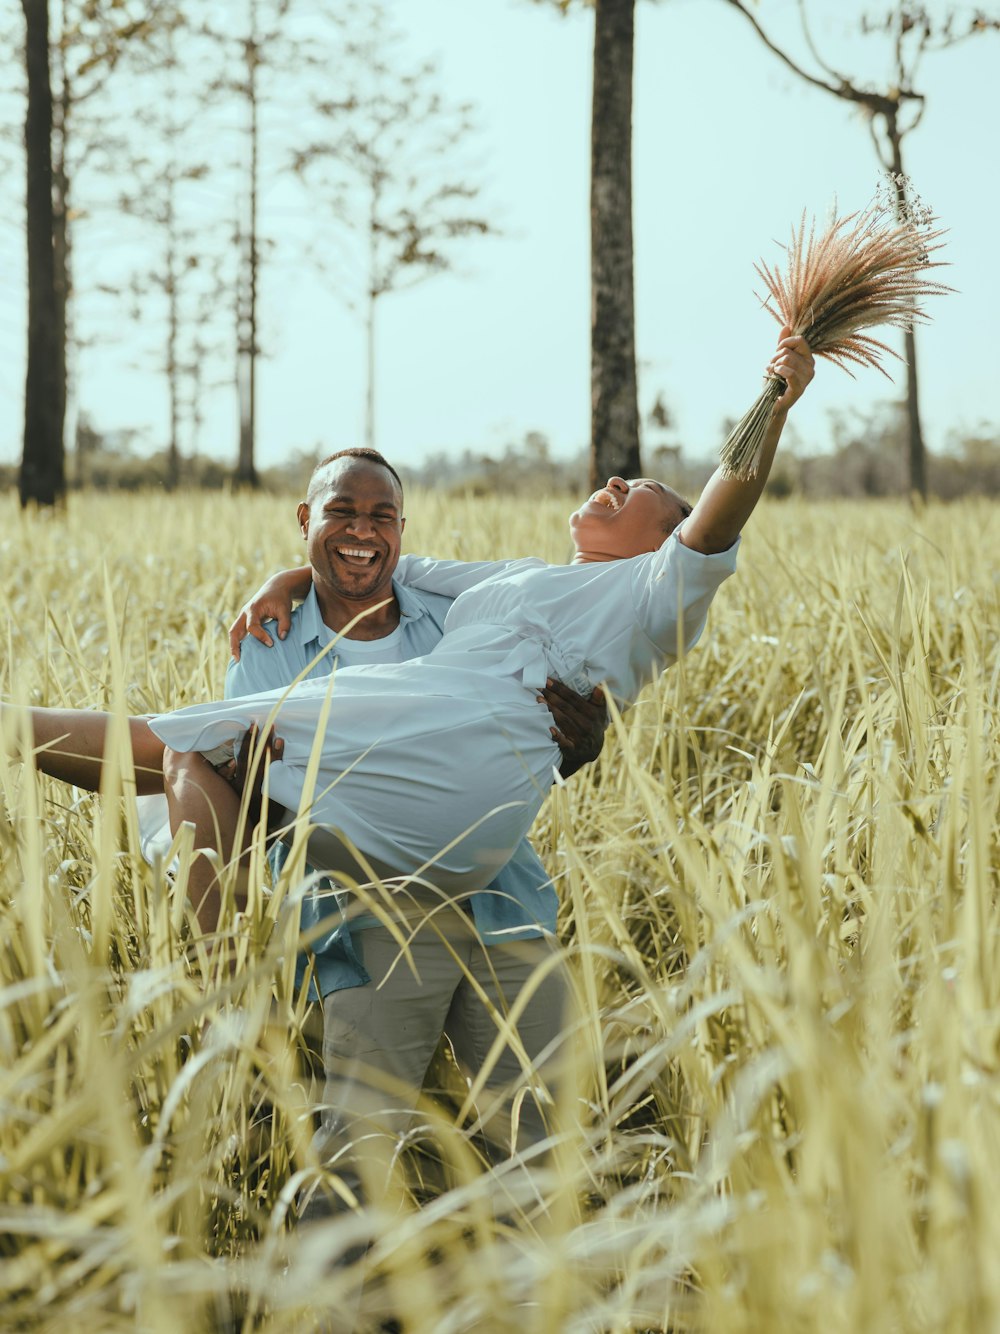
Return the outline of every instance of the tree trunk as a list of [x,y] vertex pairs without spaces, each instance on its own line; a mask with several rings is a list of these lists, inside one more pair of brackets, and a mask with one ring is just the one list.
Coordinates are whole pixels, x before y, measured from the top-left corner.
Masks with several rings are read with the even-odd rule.
[[370,449],[375,449],[375,358],[376,346],[375,337],[376,303],[379,294],[378,275],[378,187],[371,189],[369,197],[368,234],[368,285],[366,319],[366,349],[367,371],[365,425],[365,446]]
[[65,494],[64,452],[62,435],[65,404],[62,357],[59,345],[60,307],[57,295],[53,242],[54,228],[52,155],[52,99],[49,64],[49,33],[47,0],[22,0],[26,29],[27,110],[25,123],[28,302],[28,335],[23,452],[19,478],[19,494],[22,507],[30,503],[52,506],[62,501]]
[[376,430],[375,423],[375,341],[376,295],[369,291],[368,298],[366,325],[366,345],[367,373],[365,427],[365,446],[370,449],[375,449]]
[[[926,467],[926,454],[919,409],[917,360],[915,334],[911,328],[904,333],[904,349],[907,385],[906,402],[908,425],[908,471],[910,496],[926,502],[927,496]],[[901,149],[901,137],[894,117],[886,119],[886,131],[890,146],[893,171],[898,182],[904,178]],[[897,216],[902,222],[906,215],[905,186],[896,184]]]
[[60,361],[59,371],[63,404],[63,422],[62,426],[64,455],[72,450],[75,456],[77,418],[75,386],[70,375],[72,331],[72,238],[70,226],[70,183],[67,164],[72,96],[68,81],[65,56],[58,41],[50,49],[50,58],[58,62],[55,68],[59,91],[54,100],[52,151],[53,175],[53,237],[55,284],[57,308],[57,342]]
[[631,129],[635,0],[596,0],[591,149],[591,282],[592,286],[591,383],[592,400],[590,474],[595,488],[612,475],[632,476],[640,471],[634,316],[631,156]]
[[180,333],[178,264],[177,260],[176,223],[174,204],[174,183],[172,175],[168,185],[167,223],[168,235],[166,259],[168,309],[168,328],[166,366],[169,398],[169,436],[166,460],[165,487],[168,492],[177,489],[180,479],[179,421],[180,411],[180,383],[181,369],[179,365],[178,346]]
[[175,29],[168,30],[167,93],[169,103],[164,134],[169,150],[169,160],[164,179],[165,190],[163,219],[165,236],[165,271],[168,308],[166,362],[169,402],[169,436],[166,456],[165,489],[169,492],[176,490],[181,479],[180,424],[183,368],[180,363],[182,246],[179,234],[177,212],[177,190],[181,172],[178,159],[180,134],[176,112],[178,101],[176,83],[177,59]]
[[909,484],[911,498],[918,496],[922,502],[927,500],[926,453],[922,430],[918,399],[918,382],[915,335],[911,329],[904,333],[904,345],[906,361],[907,385],[908,449]]
[[256,0],[250,0],[251,31],[247,46],[247,92],[250,116],[250,171],[249,194],[248,279],[246,334],[241,346],[244,368],[241,380],[240,429],[239,450],[235,481],[238,486],[257,488],[258,480],[255,464],[256,410],[256,366],[258,350],[257,327],[257,308],[259,251],[257,234],[259,149],[258,139],[257,68],[259,55]]

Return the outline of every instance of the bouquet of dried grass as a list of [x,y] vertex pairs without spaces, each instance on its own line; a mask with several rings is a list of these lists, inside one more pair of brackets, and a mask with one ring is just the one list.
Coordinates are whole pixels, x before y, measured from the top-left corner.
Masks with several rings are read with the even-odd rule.
[[[834,215],[824,231],[817,233],[815,220],[807,227],[805,214],[786,247],[787,273],[761,262],[755,266],[769,293],[762,304],[780,324],[805,337],[814,354],[830,359],[851,374],[849,363],[874,367],[890,378],[879,360],[883,353],[902,359],[892,348],[862,332],[881,325],[907,329],[927,317],[919,305],[925,297],[953,290],[924,276],[942,263],[930,257],[941,248],[943,230],[934,228],[934,214],[914,197],[907,198],[904,180],[892,177],[889,191],[881,190],[864,210],[839,218]],[[771,375],[756,402],[733,429],[720,451],[723,474],[744,481],[757,475],[760,453],[775,403],[786,387],[782,378]]]

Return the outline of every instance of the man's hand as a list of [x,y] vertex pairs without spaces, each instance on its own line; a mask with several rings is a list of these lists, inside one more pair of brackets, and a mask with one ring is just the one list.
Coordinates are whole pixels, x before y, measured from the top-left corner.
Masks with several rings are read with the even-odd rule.
[[593,762],[602,751],[608,719],[606,701],[602,690],[598,686],[588,698],[580,695],[562,683],[549,678],[541,696],[556,721],[550,732],[562,752],[560,771],[563,778],[568,778],[585,764]]
[[[272,763],[281,761],[285,742],[270,729],[261,743],[258,726],[254,722],[245,735],[234,760],[216,769],[242,797],[246,789],[251,824],[256,824],[260,819],[263,797],[263,786],[266,765],[265,761],[268,755]],[[269,826],[284,820],[284,808],[269,802]],[[248,789],[248,775],[254,755],[262,745],[263,749]]]

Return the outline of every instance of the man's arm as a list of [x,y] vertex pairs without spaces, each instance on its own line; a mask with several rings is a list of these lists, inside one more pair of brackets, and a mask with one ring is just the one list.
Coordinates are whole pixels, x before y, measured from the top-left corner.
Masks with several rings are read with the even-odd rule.
[[723,476],[720,468],[709,480],[692,512],[683,522],[679,536],[685,546],[707,555],[727,550],[735,542],[753,511],[764,489],[777,446],[789,409],[802,394],[814,375],[813,357],[804,338],[792,335],[784,327],[775,355],[766,372],[786,380],[787,388],[775,404],[762,451],[758,472],[754,478],[742,481]]
[[600,686],[588,696],[579,695],[569,687],[558,681],[550,679],[541,695],[553,716],[556,725],[549,729],[562,754],[559,773],[566,780],[581,768],[597,759],[603,747],[608,720],[606,701]]

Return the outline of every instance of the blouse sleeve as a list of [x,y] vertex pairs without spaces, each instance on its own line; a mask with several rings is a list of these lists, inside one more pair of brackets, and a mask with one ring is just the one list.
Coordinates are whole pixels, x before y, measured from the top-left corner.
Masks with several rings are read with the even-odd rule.
[[676,530],[648,560],[637,562],[632,584],[633,603],[637,620],[646,635],[669,660],[673,660],[696,643],[704,629],[710,605],[719,587],[735,570],[740,538],[723,553],[705,554],[686,547]]
[[475,586],[488,578],[523,562],[514,560],[470,562],[453,560],[441,560],[407,554],[399,559],[394,576],[395,580],[408,587],[446,596],[453,599],[466,590]]

